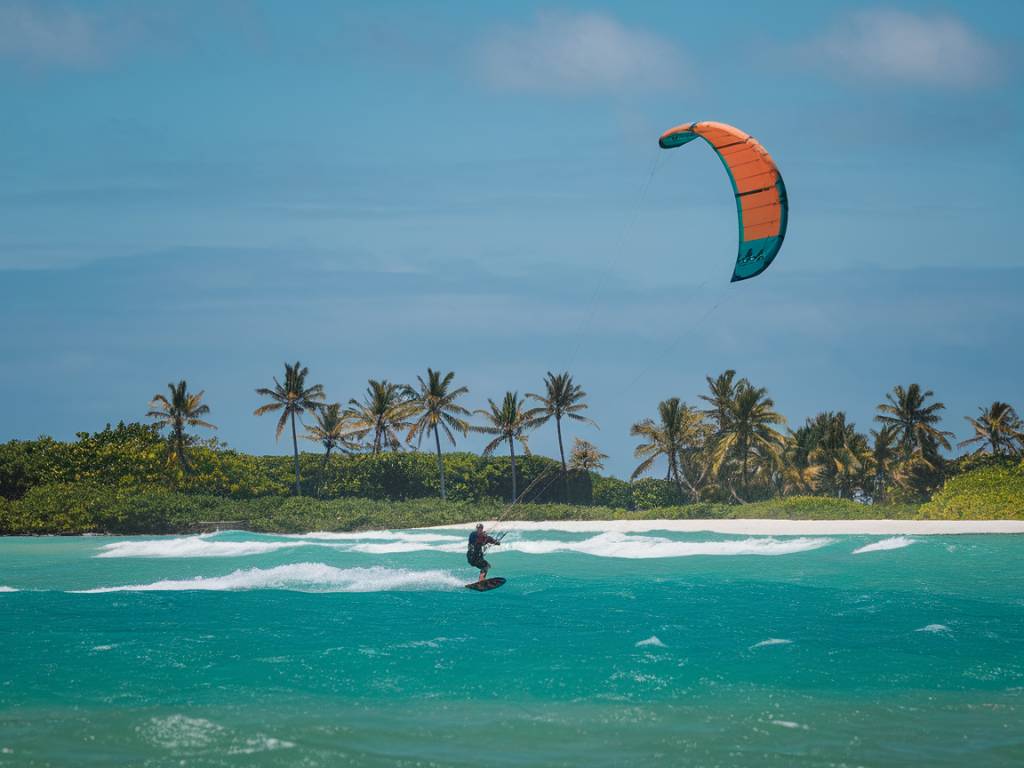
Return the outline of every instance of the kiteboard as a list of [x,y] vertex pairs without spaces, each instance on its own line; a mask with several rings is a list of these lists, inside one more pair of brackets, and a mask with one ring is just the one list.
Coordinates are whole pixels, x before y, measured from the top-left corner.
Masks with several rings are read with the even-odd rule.
[[506,583],[506,579],[501,577],[493,577],[487,579],[466,584],[465,588],[477,591],[488,591],[499,587]]

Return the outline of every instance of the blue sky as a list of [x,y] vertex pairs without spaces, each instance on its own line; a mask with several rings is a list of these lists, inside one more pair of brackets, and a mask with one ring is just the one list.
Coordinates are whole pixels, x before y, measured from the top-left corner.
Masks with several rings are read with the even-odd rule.
[[[544,371],[570,368],[588,392],[600,430],[580,430],[609,454],[608,470],[627,475],[633,465],[628,427],[671,395],[695,402],[705,376],[731,366],[769,390],[794,427],[820,409],[845,409],[865,431],[886,390],[917,380],[948,404],[947,427],[964,435],[964,416],[997,398],[1024,408],[1022,342],[1024,263],[1014,228],[1024,175],[1020,55],[1024,5],[1015,2],[961,3],[558,3],[33,3],[0,1],[0,395],[6,404],[0,439],[61,436],[143,416],[148,399],[174,378],[206,390],[218,436],[243,451],[278,452],[271,420],[251,417],[260,387],[297,357],[336,401],[361,394],[368,377],[410,381],[429,366],[455,370],[473,408],[510,390],[538,391]],[[729,183],[712,151],[700,144],[661,153],[656,137],[671,125],[701,118],[733,123],[758,137],[778,161],[791,197],[790,232],[775,265],[758,279],[729,285],[737,233]],[[531,440],[535,451],[553,453],[554,437],[545,430]]]

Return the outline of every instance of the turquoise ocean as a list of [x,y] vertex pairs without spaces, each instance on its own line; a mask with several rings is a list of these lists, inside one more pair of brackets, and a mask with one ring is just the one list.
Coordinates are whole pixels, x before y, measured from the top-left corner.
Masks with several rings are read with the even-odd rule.
[[906,766],[1007,766],[1024,764],[1024,536],[748,536],[651,532],[515,530],[488,557],[506,586],[485,594],[462,588],[476,573],[465,563],[462,529],[278,536],[233,532],[187,537],[0,538],[0,766]]

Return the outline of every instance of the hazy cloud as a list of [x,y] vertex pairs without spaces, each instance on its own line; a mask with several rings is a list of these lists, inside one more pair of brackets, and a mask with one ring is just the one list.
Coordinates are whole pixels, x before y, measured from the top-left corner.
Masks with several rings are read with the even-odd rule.
[[61,6],[0,1],[0,59],[9,59],[25,65],[72,68],[89,68],[102,64],[111,52],[121,47],[130,34],[131,25],[125,19],[101,18],[96,14]]
[[875,9],[850,14],[810,46],[815,56],[823,56],[842,72],[879,79],[887,79],[928,84],[967,87],[985,83],[994,79],[998,72],[998,57],[994,48],[960,19],[946,14],[920,15],[892,9]]
[[529,25],[505,27],[495,31],[483,41],[478,50],[478,61],[484,78],[495,87],[517,90],[562,91],[591,91],[662,87],[689,79],[683,54],[671,43],[642,29],[630,28],[603,14],[586,13],[582,14],[540,14]]

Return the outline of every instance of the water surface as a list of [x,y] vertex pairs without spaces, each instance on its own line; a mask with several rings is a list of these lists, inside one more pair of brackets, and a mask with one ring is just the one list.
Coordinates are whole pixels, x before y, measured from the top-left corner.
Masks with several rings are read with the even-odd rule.
[[280,536],[228,533],[199,537],[0,538],[0,765],[387,766],[661,765],[728,766],[1000,766],[1024,763],[1024,536],[731,536],[719,534],[511,532],[504,547],[487,555],[508,584],[483,595],[460,587],[471,576],[459,530]]

